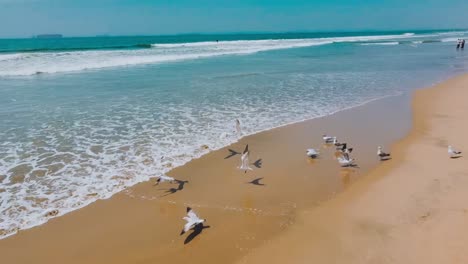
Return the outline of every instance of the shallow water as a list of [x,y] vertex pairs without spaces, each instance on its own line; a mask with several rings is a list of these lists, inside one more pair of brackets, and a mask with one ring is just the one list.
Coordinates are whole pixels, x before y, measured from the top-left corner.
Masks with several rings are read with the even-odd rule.
[[468,69],[467,52],[456,51],[451,41],[462,33],[423,32],[413,35],[400,33],[385,36],[376,34],[369,36],[301,36],[287,40],[256,37],[252,40],[233,36],[215,43],[202,38],[191,40],[183,36],[141,48],[133,47],[142,40],[117,39],[113,45],[112,38],[106,38],[107,47],[100,38],[83,40],[69,44],[47,44],[54,50],[46,51],[39,43],[28,44],[16,39],[20,48],[14,49],[14,40],[0,40],[0,211],[0,230],[23,229],[45,222],[47,213],[58,209],[59,215],[84,206],[98,199],[104,199],[127,187],[161,174],[211,150],[220,148],[238,140],[235,130],[235,119],[240,119],[244,135],[303,120],[326,115],[379,98],[404,93],[437,82]]

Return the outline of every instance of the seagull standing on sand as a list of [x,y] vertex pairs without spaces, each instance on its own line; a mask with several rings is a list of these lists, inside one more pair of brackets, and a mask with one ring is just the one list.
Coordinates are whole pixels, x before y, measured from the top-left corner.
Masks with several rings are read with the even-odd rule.
[[336,140],[336,137],[328,136],[326,134],[322,136],[323,139],[326,144],[330,144],[331,143],[335,140]]
[[193,208],[187,207],[186,212],[187,210],[187,215],[184,217],[183,218],[187,223],[185,224],[183,229],[180,234],[181,235],[182,235],[191,229],[192,229],[198,225],[202,224],[207,220],[205,219],[200,219],[192,209]]
[[382,162],[382,160],[384,160],[388,159],[390,157],[390,153],[386,153],[382,151],[382,147],[380,145],[378,148],[377,154]]
[[157,177],[156,184],[154,185],[158,185],[159,183],[166,182],[170,182],[172,183],[176,180],[172,177],[171,177],[164,175],[162,175]]
[[249,163],[249,153],[248,146],[247,144],[242,154],[241,159],[241,167],[240,165],[239,169],[244,170],[245,174],[247,171],[248,170],[252,170]]
[[349,158],[349,156],[347,157],[341,156],[337,158],[338,161],[342,167],[347,167],[354,166],[354,159]]
[[448,146],[448,153],[450,157],[450,158],[454,158],[459,157],[462,152],[460,151],[455,150],[452,146]]
[[236,131],[239,137],[243,136],[242,135],[241,125],[239,119],[236,119]]
[[311,148],[306,150],[306,155],[311,158],[317,158],[319,154],[319,152],[315,149]]

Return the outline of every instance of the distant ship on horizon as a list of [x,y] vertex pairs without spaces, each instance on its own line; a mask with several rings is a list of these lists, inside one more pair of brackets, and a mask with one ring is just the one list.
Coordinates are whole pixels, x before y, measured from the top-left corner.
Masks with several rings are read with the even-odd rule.
[[61,34],[42,34],[35,36],[35,38],[61,38],[64,36]]

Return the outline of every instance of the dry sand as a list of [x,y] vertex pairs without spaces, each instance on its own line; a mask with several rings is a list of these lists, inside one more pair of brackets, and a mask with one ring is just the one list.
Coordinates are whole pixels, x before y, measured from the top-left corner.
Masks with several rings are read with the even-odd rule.
[[[463,189],[468,188],[467,163],[463,158],[452,160],[447,158],[446,142],[456,142],[457,148],[468,149],[468,142],[462,138],[467,126],[463,122],[468,110],[462,103],[468,82],[468,76],[462,76],[431,89],[418,92],[414,104],[414,121],[412,133],[394,148],[395,158],[373,170],[379,162],[375,156],[377,144],[389,145],[406,134],[411,124],[408,96],[388,98],[330,116],[283,127],[244,138],[238,143],[205,156],[173,170],[170,175],[188,182],[181,191],[175,190],[178,186],[167,183],[156,186],[151,182],[142,183],[112,197],[61,217],[51,219],[47,224],[21,232],[0,242],[1,263],[114,263],[232,263],[238,261],[252,263],[354,263],[414,262],[455,263],[458,257],[463,258],[463,248],[468,232],[463,232],[463,221],[467,222],[468,212],[463,207]],[[324,131],[335,134],[353,144],[360,169],[339,169],[334,158],[334,149],[321,146],[320,138]],[[201,217],[207,219],[206,227],[197,237],[190,234],[179,237],[186,205],[193,207]],[[251,162],[262,159],[262,166],[246,174],[236,169],[240,162],[238,155],[226,159],[229,147],[240,152],[248,142],[251,152]],[[322,158],[313,162],[305,157],[305,149],[312,146],[321,148]],[[246,183],[259,177],[266,186],[257,186]],[[416,159],[413,154],[423,151],[424,159]],[[176,191],[172,194],[166,192],[171,188]]]

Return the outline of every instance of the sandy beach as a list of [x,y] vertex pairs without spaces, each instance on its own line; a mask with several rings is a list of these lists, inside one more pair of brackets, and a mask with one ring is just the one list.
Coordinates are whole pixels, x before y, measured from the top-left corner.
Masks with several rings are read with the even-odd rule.
[[[410,135],[395,145],[392,149],[394,159],[378,167],[347,191],[316,209],[301,213],[296,223],[285,235],[243,259],[243,263],[309,263],[313,261],[319,263],[466,263],[468,259],[467,249],[468,233],[466,229],[468,217],[467,197],[466,190],[468,186],[468,164],[463,157],[456,159],[449,159],[447,153],[447,147],[450,143],[461,149],[468,149],[468,142],[464,137],[467,132],[466,118],[468,111],[463,102],[467,94],[468,76],[463,75],[429,89],[417,91],[413,100],[414,122]],[[271,252],[280,252],[287,247],[288,253],[278,254],[273,258]]]
[[[467,263],[468,233],[464,231],[468,222],[468,208],[466,204],[468,181],[468,164],[464,158],[448,159],[447,148],[449,143],[462,150],[468,149],[468,141],[463,138],[467,131],[466,118],[468,111],[463,102],[467,95],[468,75],[462,75],[430,88],[417,91],[414,95],[405,95],[383,99],[329,116],[282,127],[243,138],[238,143],[210,153],[170,172],[169,175],[188,182],[183,185],[165,183],[155,186],[154,181],[142,183],[113,196],[34,228],[21,231],[16,235],[0,240],[0,257],[6,263],[221,263]],[[353,153],[360,167],[351,169],[340,169],[335,158],[335,148],[323,146],[321,139],[323,133],[333,134],[346,141],[355,149]],[[206,218],[205,228],[196,236],[190,233],[179,237],[186,206],[191,206],[202,218]],[[237,169],[240,163],[240,155],[229,156],[229,148],[240,152],[247,143],[251,151],[251,162],[257,162],[258,167],[246,173]],[[381,164],[376,156],[377,145],[382,145],[393,154],[393,159]],[[310,161],[305,155],[305,150],[310,147],[320,148],[322,158]],[[247,183],[259,177],[264,185],[258,186]]]

